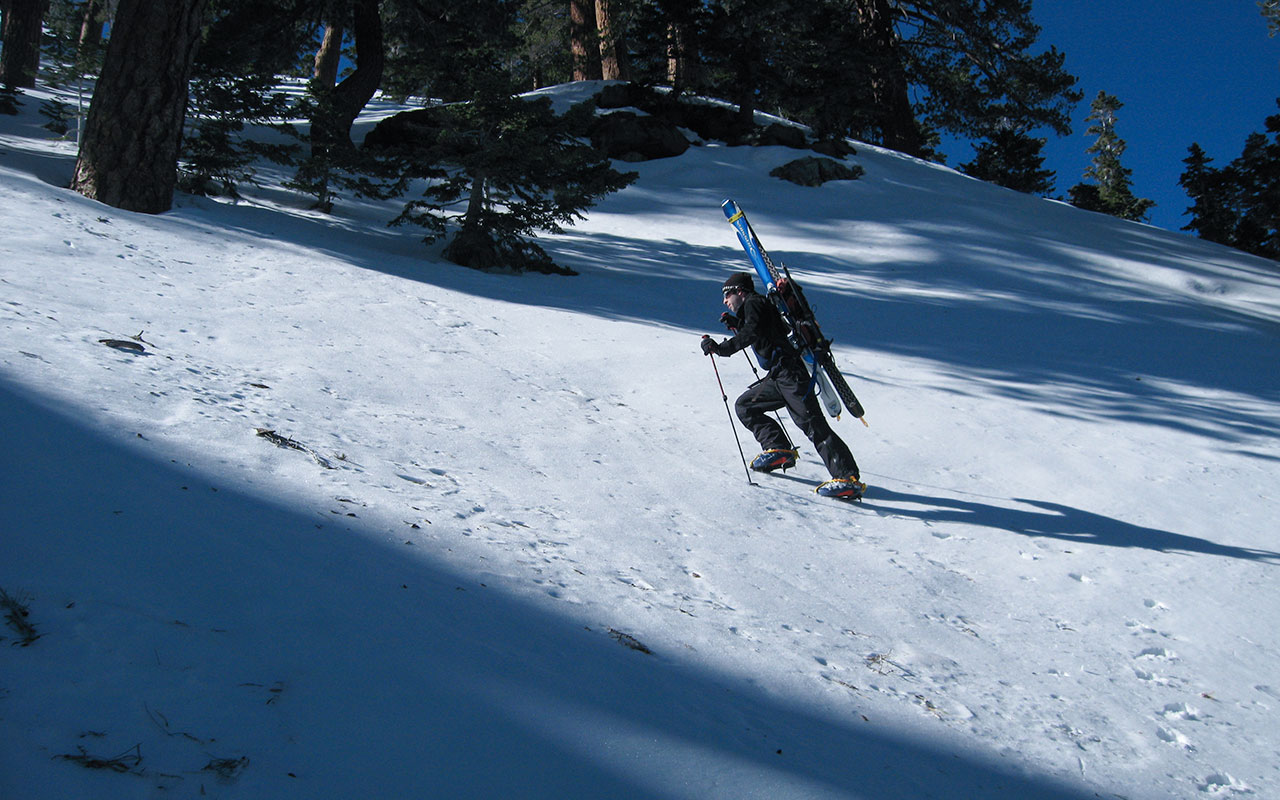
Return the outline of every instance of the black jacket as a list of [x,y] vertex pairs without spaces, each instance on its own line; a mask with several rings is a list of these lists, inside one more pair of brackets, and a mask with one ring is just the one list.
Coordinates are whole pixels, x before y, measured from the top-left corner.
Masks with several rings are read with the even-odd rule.
[[736,334],[718,345],[717,354],[727,356],[751,346],[754,350],[762,368],[771,371],[785,363],[794,365],[800,356],[788,340],[788,328],[777,309],[765,296],[753,292],[748,294],[739,310]]

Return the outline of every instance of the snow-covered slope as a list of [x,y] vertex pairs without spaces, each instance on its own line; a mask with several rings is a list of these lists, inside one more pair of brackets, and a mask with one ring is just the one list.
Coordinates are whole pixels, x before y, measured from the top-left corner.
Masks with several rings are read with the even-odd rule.
[[[679,158],[634,165],[641,178],[545,246],[580,277],[487,275],[446,264],[411,231],[385,228],[390,209],[347,201],[326,218],[270,184],[237,206],[183,195],[172,213],[147,217],[100,206],[66,190],[75,148],[46,138],[31,100],[19,118],[0,117],[0,393],[7,469],[0,487],[0,588],[23,602],[40,638],[23,647],[11,625],[0,653],[0,796],[8,798],[715,797],[1157,798],[1276,793],[1280,760],[1276,470],[1280,454],[1280,274],[1274,264],[1184,237],[1003,190],[887,151],[858,146],[864,179],[805,189],[766,177],[795,150],[698,146]],[[836,422],[872,488],[860,506],[822,500],[811,489],[825,474],[810,447],[790,474],[747,479],[701,334],[718,332],[720,281],[747,265],[718,205],[738,199],[768,248],[801,278],[871,423]],[[742,356],[717,361],[730,399],[753,378]],[[141,333],[144,355],[104,346]]]

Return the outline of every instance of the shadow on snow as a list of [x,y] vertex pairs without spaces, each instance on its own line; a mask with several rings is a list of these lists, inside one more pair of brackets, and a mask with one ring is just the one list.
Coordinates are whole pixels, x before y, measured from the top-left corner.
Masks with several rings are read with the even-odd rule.
[[875,486],[861,504],[864,508],[885,515],[910,518],[932,523],[943,522],[967,524],[1035,537],[1053,538],[1083,544],[1122,548],[1139,548],[1168,553],[1200,554],[1280,564],[1280,552],[1218,544],[1208,540],[1135,524],[1057,503],[1019,498],[1013,500],[1037,510],[1018,509],[949,497],[914,494]]
[[94,748],[140,746],[144,776],[172,787],[215,754],[250,759],[235,788],[249,796],[352,796],[689,797],[718,786],[742,796],[793,791],[809,796],[983,798],[994,796],[1077,800],[1093,793],[1011,762],[895,732],[873,722],[819,715],[766,695],[739,678],[693,669],[674,653],[638,654],[569,618],[549,613],[434,560],[424,547],[405,547],[404,533],[317,510],[292,509],[231,487],[209,486],[212,477],[146,454],[149,442],[91,431],[37,398],[0,384],[10,463],[21,464],[0,487],[6,517],[4,583],[19,582],[32,596],[32,618],[44,636],[30,648],[5,648],[8,727],[30,715],[20,751],[15,740],[8,761],[22,756],[22,769],[3,780],[77,797],[111,779],[48,755],[74,751],[86,729],[95,730]]

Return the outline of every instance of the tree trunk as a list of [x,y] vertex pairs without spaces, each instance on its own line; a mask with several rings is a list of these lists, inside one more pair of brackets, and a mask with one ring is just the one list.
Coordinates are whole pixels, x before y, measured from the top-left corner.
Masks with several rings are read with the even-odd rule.
[[481,270],[493,269],[502,266],[502,257],[490,233],[485,226],[484,218],[486,209],[486,180],[483,175],[477,174],[473,179],[468,206],[459,230],[442,252],[445,258],[457,264]]
[[317,87],[332,88],[337,82],[337,78],[341,57],[342,41],[346,31],[341,23],[329,22],[326,26],[322,42],[314,58],[313,73],[312,80]]
[[610,9],[610,0],[595,0],[595,17],[599,35],[599,49],[601,64],[602,78],[606,80],[626,80],[625,56],[620,41],[613,27]]
[[739,132],[744,135],[750,134],[754,128],[755,124],[756,99],[754,90],[745,87],[739,94],[735,125]]
[[735,125],[740,135],[748,136],[753,132],[755,125],[755,112],[757,108],[757,88],[760,82],[760,64],[757,53],[747,50],[741,50],[734,55],[732,69],[736,82],[734,99],[738,104]]
[[684,86],[686,73],[685,37],[682,26],[673,22],[667,26],[667,79],[673,88],[673,94],[678,96],[682,91]]
[[[318,76],[315,86],[316,93],[321,102],[321,109],[313,123],[312,134],[313,153],[317,147],[351,148],[350,130],[355,119],[376,92],[381,83],[385,62],[384,35],[378,0],[356,0],[354,10],[354,32],[356,52],[356,69],[335,87]],[[316,70],[319,75],[323,59],[326,75],[336,75],[337,59],[333,57],[332,74],[328,72],[330,55],[325,53],[326,45],[340,51],[341,34],[339,29],[335,44],[328,41],[331,28],[326,30],[325,43],[316,57]]]
[[43,19],[49,7],[50,0],[2,0],[0,8],[3,12],[3,25],[2,29],[3,47],[0,51],[0,85],[19,88],[31,88],[35,86],[39,65],[39,50]]
[[857,15],[864,32],[864,37],[873,47],[871,88],[879,117],[884,146],[912,155],[921,155],[923,147],[911,102],[899,41],[895,28],[894,12],[888,0],[857,0]]
[[466,213],[461,227],[474,230],[478,229],[483,230],[484,226],[482,220],[486,206],[486,180],[482,174],[478,174],[474,177]]
[[381,84],[385,63],[384,31],[379,10],[379,0],[357,0],[354,11],[354,31],[356,54],[356,69],[337,86],[335,94],[337,121],[340,127],[339,132],[345,143],[350,143],[350,129],[356,117],[372,98]]
[[74,191],[120,209],[159,214],[171,208],[188,91],[187,84],[200,31],[204,0],[120,0],[101,72],[90,107],[72,185]]
[[88,0],[85,4],[85,8],[78,40],[78,51],[82,53],[87,50],[96,48],[101,44],[104,25],[104,21],[101,16],[103,8],[102,0]]
[[602,70],[599,56],[598,35],[596,26],[595,7],[592,0],[570,0],[570,46],[573,72],[572,79],[576,81],[583,80],[598,80],[602,78]]

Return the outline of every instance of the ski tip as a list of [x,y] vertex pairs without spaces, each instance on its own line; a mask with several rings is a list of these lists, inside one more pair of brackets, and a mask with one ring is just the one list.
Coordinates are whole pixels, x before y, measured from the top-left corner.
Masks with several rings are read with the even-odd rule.
[[722,204],[722,209],[727,219],[732,221],[741,213],[736,204],[732,199],[726,199]]

